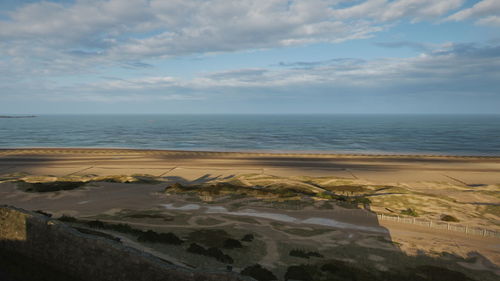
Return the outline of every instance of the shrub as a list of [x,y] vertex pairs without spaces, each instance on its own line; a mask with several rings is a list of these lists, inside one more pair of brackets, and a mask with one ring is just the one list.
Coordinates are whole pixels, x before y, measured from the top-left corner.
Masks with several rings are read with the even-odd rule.
[[187,250],[188,252],[196,254],[205,255],[206,251],[206,249],[199,245],[195,243],[191,243]]
[[313,266],[307,265],[297,265],[293,266],[290,266],[287,270],[285,274],[285,280],[292,280],[309,281],[313,281],[315,280],[314,276],[316,272],[316,270]]
[[450,270],[446,268],[428,265],[422,265],[424,266],[419,266],[415,268],[415,274],[420,276],[425,277],[425,280],[436,281],[473,281],[464,274],[456,271]]
[[241,273],[243,275],[249,276],[259,281],[267,281],[278,280],[278,279],[272,272],[258,264],[254,264],[256,265],[249,266],[242,270]]
[[322,258],[324,256],[316,252],[311,252],[313,251],[308,252],[298,249],[294,249],[290,251],[289,254],[291,256],[299,257],[308,259],[311,257],[318,257]]
[[151,230],[147,230],[149,231],[142,232],[137,238],[138,241],[141,242],[163,243],[168,244],[179,245],[183,243],[183,240],[182,240],[174,234],[172,233],[157,233]]
[[224,241],[223,248],[230,249],[238,248],[242,248],[242,245],[240,241],[230,238],[229,238]]
[[254,235],[252,234],[248,234],[244,235],[242,239],[241,240],[241,241],[248,242],[252,242],[254,239]]
[[20,183],[20,186],[23,187],[24,191],[29,192],[51,192],[65,190],[72,190],[77,188],[86,184],[86,182],[78,181],[54,181],[56,182],[34,183],[28,183],[26,182]]
[[186,187],[179,183],[175,183],[168,186],[164,189],[164,192],[171,192],[169,191],[178,192],[187,191],[193,189],[190,187]]
[[222,247],[226,239],[230,239],[231,237],[225,230],[221,229],[200,229],[192,232],[188,234],[188,240],[194,242],[202,244],[208,247]]
[[94,228],[104,228],[105,226],[106,225],[102,222],[98,220],[92,220],[94,221],[89,221],[86,223],[89,227]]
[[356,204],[362,204],[366,205],[371,204],[371,202],[368,198],[361,196],[359,197],[354,197],[352,201],[351,202],[351,203]]
[[101,237],[112,240],[117,242],[121,242],[121,239],[117,237],[110,235],[106,233],[101,232],[87,229],[83,228],[75,227],[75,229],[82,233],[92,235]]
[[[375,281],[379,279],[371,273],[360,268],[351,265],[343,261],[337,260],[330,260],[329,262],[321,266],[320,270],[327,274],[327,276],[331,276],[336,278],[332,280],[366,280]],[[398,278],[397,280],[402,280]]]
[[37,210],[34,212],[45,216],[50,218],[51,216],[52,218],[52,214],[47,213],[41,210]]
[[220,249],[213,247],[208,249],[207,250],[207,256],[208,256],[212,257],[221,262],[226,263],[232,264],[234,262],[232,258],[228,255],[224,254]]
[[75,218],[67,215],[63,215],[57,220],[64,222],[69,222],[71,223],[79,221]]
[[187,250],[188,252],[214,258],[220,262],[232,264],[234,262],[232,258],[228,255],[224,254],[220,249],[214,247],[206,249],[203,247],[195,243],[191,243]]
[[418,216],[417,212],[414,209],[410,208],[405,209],[407,210],[403,210],[402,209],[401,214],[415,217],[419,217]]
[[132,234],[137,235],[139,235],[144,232],[143,231],[131,227],[130,225],[126,224],[106,224],[105,226],[107,229],[119,232]]
[[316,194],[317,197],[330,200],[333,199],[333,195],[330,194],[325,192],[320,193]]
[[441,218],[442,221],[453,222],[459,222],[459,221],[456,217],[449,215],[442,215]]

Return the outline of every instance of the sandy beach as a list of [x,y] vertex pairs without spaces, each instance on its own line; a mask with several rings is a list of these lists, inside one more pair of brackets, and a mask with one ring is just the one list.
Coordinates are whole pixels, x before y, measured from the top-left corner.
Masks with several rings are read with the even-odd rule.
[[[428,253],[452,253],[463,260],[456,261],[459,267],[471,270],[484,270],[500,276],[500,247],[497,238],[449,231],[382,220],[362,209],[346,209],[339,207],[329,211],[321,208],[322,201],[314,202],[299,210],[286,210],[253,203],[250,199],[236,199],[231,201],[205,202],[180,195],[165,195],[161,193],[164,187],[174,183],[190,186],[235,180],[247,186],[260,186],[264,184],[279,184],[321,189],[342,186],[363,186],[370,192],[371,212],[393,215],[401,215],[400,211],[410,207],[421,213],[419,218],[439,221],[443,213],[459,218],[462,225],[500,231],[498,189],[500,185],[500,157],[464,157],[442,156],[311,154],[210,152],[114,149],[33,148],[29,149],[0,149],[0,176],[4,181],[0,186],[0,203],[32,210],[43,210],[58,216],[65,214],[87,219],[98,219],[112,223],[126,222],[130,225],[158,230],[177,229],[181,230],[217,227],[233,231],[251,229],[261,236],[268,255],[256,256],[265,267],[281,269],[280,256],[270,254],[284,248],[282,241],[288,241],[328,251],[339,245],[402,252],[409,256],[418,255],[422,250]],[[149,175],[161,180],[159,184],[100,182],[73,190],[35,194],[20,191],[14,182],[8,179],[42,180],[90,178],[90,177]],[[155,212],[158,216],[175,217],[173,223],[156,219],[132,219],[142,212]],[[141,246],[134,242],[129,242],[134,246],[172,261],[177,261],[167,252]],[[313,240],[305,242],[304,237],[290,235],[289,230],[316,233]],[[378,242],[377,234],[397,246],[397,250]],[[375,267],[384,268],[380,263],[373,261]],[[329,229],[338,229],[333,237]],[[122,236],[125,242],[131,239]],[[249,228],[248,221],[254,224]]]
[[138,173],[159,176],[176,176],[188,181],[201,180],[205,177],[220,177],[248,173],[259,173],[280,176],[330,176],[355,179],[363,179],[378,183],[388,183],[399,182],[412,183],[426,181],[444,182],[463,185],[500,184],[500,157],[479,157],[407,155],[369,155],[261,153],[218,152],[173,151],[151,150],[113,149],[32,148],[34,149],[0,149],[0,174],[7,174],[24,172],[33,175],[54,175],[59,176],[92,174],[101,175],[131,174]]

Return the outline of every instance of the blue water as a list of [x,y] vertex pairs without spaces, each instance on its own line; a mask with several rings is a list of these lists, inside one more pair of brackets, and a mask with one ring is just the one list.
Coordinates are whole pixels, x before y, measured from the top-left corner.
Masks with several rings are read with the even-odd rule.
[[500,156],[500,115],[451,116],[427,115],[48,115],[34,118],[18,119],[0,119],[0,148],[25,147],[100,147],[157,149],[231,151],[296,151],[305,152],[411,154],[476,155]]

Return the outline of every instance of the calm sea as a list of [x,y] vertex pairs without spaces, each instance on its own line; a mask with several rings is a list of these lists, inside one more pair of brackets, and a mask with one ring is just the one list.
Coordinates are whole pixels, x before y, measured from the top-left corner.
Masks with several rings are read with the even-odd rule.
[[284,151],[350,153],[477,155],[500,156],[500,115],[452,116],[426,115],[45,115],[34,118],[18,119],[0,119],[0,148],[27,147],[101,147],[155,149],[232,151],[261,151],[280,152]]

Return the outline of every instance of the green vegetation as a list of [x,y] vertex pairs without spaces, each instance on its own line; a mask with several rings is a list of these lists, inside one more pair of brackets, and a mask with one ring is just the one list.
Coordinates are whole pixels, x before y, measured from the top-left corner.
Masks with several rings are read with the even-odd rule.
[[103,222],[98,220],[86,221],[82,221],[72,217],[66,216],[62,216],[59,220],[64,222],[77,223],[83,224],[91,228],[103,229],[108,230],[129,234],[136,236],[138,241],[141,242],[160,243],[174,245],[181,245],[184,241],[171,232],[167,233],[158,233],[151,230],[144,231],[139,229],[134,228],[129,225],[125,224],[111,224]]
[[239,240],[231,239],[233,238],[229,238],[225,240],[223,244],[223,248],[228,249],[242,248],[243,247],[240,241]]
[[317,228],[316,227],[313,229],[291,228],[280,228],[279,230],[293,235],[305,237],[309,237],[323,234],[336,231],[335,229]]
[[7,180],[11,181],[16,180],[18,188],[26,192],[51,192],[76,189],[87,184],[91,184],[97,182],[129,183],[135,183],[154,184],[159,183],[162,181],[155,176],[149,175],[135,174],[131,176],[120,175],[110,176],[95,176],[91,175],[87,176],[79,176],[57,177],[54,176],[46,177],[37,176],[23,177],[23,175],[17,175],[0,178],[0,182]]
[[324,210],[330,210],[334,209],[334,205],[330,204],[332,203],[327,202],[323,202],[319,207],[319,209]]
[[272,272],[258,264],[254,264],[256,265],[249,266],[245,268],[241,271],[241,274],[244,275],[249,276],[259,281],[269,281],[278,280],[278,279]]
[[337,260],[330,260],[323,263],[315,264],[309,264],[293,265],[288,268],[285,274],[285,280],[293,280],[308,281],[325,280],[348,281],[354,280],[359,281],[405,280],[414,281],[469,281],[473,280],[460,272],[447,269],[448,268],[426,265],[419,266],[412,268],[407,268],[402,271],[395,270],[384,272],[371,271],[360,267],[355,266],[343,261]]
[[95,182],[101,182],[122,183],[130,183],[151,184],[155,184],[163,182],[157,177],[152,175],[144,174],[134,174],[130,176],[122,175],[105,176],[99,177],[93,177],[91,180]]
[[441,220],[443,221],[452,222],[457,222],[461,221],[456,218],[456,217],[449,215],[444,214],[444,215],[441,216]]
[[225,230],[221,229],[200,229],[190,232],[187,237],[188,240],[193,242],[202,244],[208,247],[223,247],[225,240],[232,238]]
[[179,245],[183,243],[184,241],[182,240],[174,234],[172,233],[157,233],[151,230],[147,230],[149,231],[142,232],[137,238],[138,241],[141,242],[161,243],[168,244]]
[[337,193],[350,194],[353,195],[358,193],[362,193],[371,191],[371,190],[359,185],[341,185],[337,186],[327,186],[323,188],[330,191]]
[[315,279],[315,276],[321,275],[317,273],[318,269],[314,266],[310,265],[296,265],[288,267],[288,268],[285,274],[285,280],[293,280],[310,281],[321,280],[319,279]]
[[304,200],[285,200],[283,201],[273,201],[271,202],[272,208],[278,209],[293,210],[301,210],[305,208],[305,207],[312,206],[314,203],[312,201]]
[[34,212],[45,216],[49,218],[52,217],[52,214],[50,214],[41,210],[38,210],[34,211]]
[[22,190],[26,192],[41,192],[39,193],[48,192],[52,192],[66,190],[72,190],[80,187],[86,184],[86,182],[78,181],[55,181],[51,182],[38,182],[34,183],[26,182],[19,182],[18,187]]
[[59,221],[73,223],[77,222],[79,221],[75,218],[70,216],[65,215],[61,215],[63,216],[58,219]]
[[241,240],[241,241],[248,242],[252,242],[254,239],[254,235],[252,234],[248,234],[244,235],[242,239]]
[[294,249],[290,251],[289,255],[291,256],[303,258],[308,259],[311,257],[316,257],[321,258],[324,256],[320,254],[321,253],[310,251],[309,252],[299,249]]
[[351,205],[356,206],[359,204],[367,205],[371,203],[371,202],[367,197],[363,196],[348,196],[335,194],[328,192],[322,192],[324,193],[320,193],[316,194],[317,197],[329,200],[334,200],[339,202],[340,203],[344,203],[343,206],[347,204]]
[[405,209],[407,210],[403,210],[402,209],[401,214],[409,216],[417,217],[419,216],[417,212],[414,209],[410,208]]
[[84,228],[76,227],[73,228],[75,229],[82,233],[96,236],[104,238],[118,242],[121,242],[121,239],[117,237],[113,236],[109,234],[97,231]]
[[5,248],[0,248],[0,280],[6,280],[41,281],[85,281],[78,276],[69,274],[69,273],[55,268],[48,262],[43,262],[31,257],[20,254],[16,251],[9,250]]
[[189,252],[195,254],[197,254],[214,258],[218,261],[224,263],[232,264],[234,262],[232,258],[228,255],[224,254],[221,250],[215,247],[212,247],[207,249],[195,243],[191,243],[187,250]]
[[158,210],[123,210],[117,215],[124,218],[143,219],[161,219],[164,221],[173,221],[174,217],[166,215],[162,213]]
[[189,186],[185,186],[179,183],[175,183],[168,186],[162,191],[165,193],[174,193],[195,192],[201,195],[219,196],[224,195],[238,194],[240,196],[265,197],[277,197],[282,198],[293,197],[299,195],[313,196],[315,193],[307,189],[299,187],[295,187],[279,185],[280,186],[255,187],[247,186],[226,182],[219,182],[212,184]]

